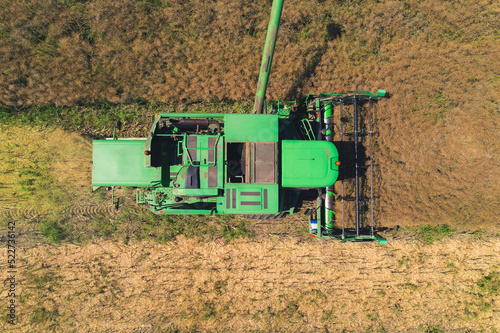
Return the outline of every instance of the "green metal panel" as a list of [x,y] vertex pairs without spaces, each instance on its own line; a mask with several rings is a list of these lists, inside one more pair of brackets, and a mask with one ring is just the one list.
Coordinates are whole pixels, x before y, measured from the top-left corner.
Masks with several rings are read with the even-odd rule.
[[257,213],[262,214],[275,214],[279,212],[279,190],[278,185],[264,185],[242,184],[226,184],[226,187],[224,191],[224,197],[217,198],[217,213],[236,214],[253,214]]
[[221,119],[225,117],[225,114],[209,113],[161,113],[157,114],[157,119],[162,118],[170,117],[171,118],[198,118],[217,119]]
[[338,159],[338,153],[336,148],[333,143],[326,141],[311,141],[289,140],[284,140],[282,143],[282,187],[298,187],[302,188],[317,187],[326,187],[331,185],[336,181],[339,171],[339,167],[334,164]]
[[212,210],[194,209],[174,209],[166,208],[156,211],[150,208],[149,210],[158,215],[168,215],[189,214],[197,214],[195,215],[204,214],[210,214],[214,212]]
[[224,128],[226,141],[243,141],[266,142],[278,141],[278,115],[264,114],[227,114],[225,117],[225,123]]
[[360,95],[367,96],[371,97],[372,100],[379,100],[384,97],[386,97],[386,90],[382,89],[378,89],[376,94],[371,93],[373,92],[362,90],[357,90],[351,91],[348,93]]
[[218,191],[215,189],[181,189],[169,187],[151,187],[147,189],[139,188],[136,192],[136,201],[140,204],[146,204],[149,209],[156,213],[161,213],[162,210],[172,212],[186,213],[184,212],[189,211],[194,213],[199,210],[208,211],[210,212],[215,211]]
[[127,140],[93,140],[93,159],[92,186],[147,186],[154,181],[159,181],[161,172],[160,168],[146,168],[144,161],[144,151],[145,139]]
[[171,193],[175,196],[192,196],[196,197],[211,196],[217,196],[218,192],[218,188],[195,188],[191,189],[179,188],[173,188]]

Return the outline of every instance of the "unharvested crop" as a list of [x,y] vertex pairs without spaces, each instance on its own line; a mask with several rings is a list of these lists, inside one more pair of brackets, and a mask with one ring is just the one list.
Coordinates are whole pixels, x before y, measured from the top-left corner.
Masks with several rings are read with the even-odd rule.
[[[391,99],[380,102],[375,114],[375,172],[377,226],[458,225],[462,227],[491,225],[496,219],[495,207],[500,205],[498,142],[500,85],[500,50],[498,40],[498,8],[494,2],[482,1],[445,2],[436,0],[336,2],[290,0],[286,2],[280,29],[268,94],[269,99],[299,99],[309,93],[345,92],[354,89],[386,89],[393,95]],[[34,0],[19,2],[9,1],[0,8],[0,61],[2,65],[0,88],[1,118],[41,122],[49,120],[69,129],[98,136],[108,133],[114,121],[119,119],[126,122],[127,131],[135,136],[143,136],[150,114],[157,110],[212,105],[221,101],[229,105],[223,112],[248,111],[254,92],[270,7],[270,1],[51,1]],[[33,186],[28,178],[23,185],[27,190]]]

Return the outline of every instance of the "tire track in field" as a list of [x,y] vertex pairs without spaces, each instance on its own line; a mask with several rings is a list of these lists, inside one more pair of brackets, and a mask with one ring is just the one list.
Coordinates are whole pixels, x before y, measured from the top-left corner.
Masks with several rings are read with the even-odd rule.
[[92,218],[101,215],[112,215],[117,214],[117,210],[114,205],[107,203],[105,204],[94,204],[76,205],[72,205],[68,206],[63,210],[63,214],[74,217],[83,217]]
[[[60,218],[70,217],[93,218],[100,215],[113,215],[117,214],[117,211],[113,205],[107,204],[88,204],[76,205],[70,205],[62,209],[59,214]],[[50,214],[51,212],[43,211],[34,206],[24,207],[16,207],[14,202],[9,205],[4,205],[0,211],[0,217],[4,218],[21,219],[32,219],[41,218]]]

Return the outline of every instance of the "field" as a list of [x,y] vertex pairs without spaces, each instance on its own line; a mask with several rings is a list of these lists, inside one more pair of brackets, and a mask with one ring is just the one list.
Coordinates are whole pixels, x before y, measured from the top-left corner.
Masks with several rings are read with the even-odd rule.
[[[159,111],[227,112],[246,113],[251,110],[271,1],[136,1],[6,0],[0,8],[0,231],[4,256],[0,266],[7,277],[7,227],[15,225],[17,253],[17,319],[14,327],[2,313],[2,331],[148,332],[177,331],[418,331],[429,332],[472,331],[497,332],[500,327],[500,223],[496,213],[500,204],[500,117],[500,50],[499,35],[500,7],[496,1],[381,0],[351,1],[285,1],[267,97],[271,100],[302,100],[307,94],[386,89],[392,97],[378,102],[374,110],[376,230],[390,241],[388,246],[346,244],[316,241],[307,237],[306,217],[298,213],[279,222],[249,221],[237,216],[154,217],[134,205],[132,192],[124,187],[115,191],[121,207],[115,211],[109,192],[90,193],[92,139],[111,136],[115,120],[124,122],[120,136],[144,136],[152,115]],[[7,289],[1,289],[2,298],[7,305]]]
[[499,245],[498,239],[480,242],[461,237],[428,246],[391,239],[390,246],[341,244],[329,242],[305,242],[287,238],[241,241],[225,244],[219,241],[205,243],[181,237],[175,241],[164,244],[148,241],[125,244],[121,242],[103,241],[85,246],[64,245],[57,247],[37,247],[23,251],[23,272],[19,281],[21,295],[18,318],[24,331],[32,332],[38,329],[71,332],[165,332],[188,331],[283,331],[291,332],[325,331],[384,332],[411,331],[415,332],[470,331],[495,332],[500,322],[498,317]]

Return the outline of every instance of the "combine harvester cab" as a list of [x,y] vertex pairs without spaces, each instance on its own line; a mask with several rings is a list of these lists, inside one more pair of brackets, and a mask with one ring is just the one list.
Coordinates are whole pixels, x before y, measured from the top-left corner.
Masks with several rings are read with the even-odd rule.
[[[247,218],[270,219],[279,218],[294,212],[300,193],[305,190],[317,191],[316,209],[308,209],[311,236],[319,238],[336,238],[353,241],[369,241],[378,240],[373,231],[373,215],[370,235],[365,236],[361,233],[358,189],[356,193],[356,229],[354,233],[346,229],[342,218],[342,229],[334,230],[333,187],[342,171],[337,148],[333,142],[333,112],[337,106],[342,110],[343,105],[353,105],[357,113],[358,105],[369,103],[371,116],[371,102],[385,96],[385,91],[379,90],[376,95],[363,91],[341,94],[309,96],[301,110],[296,102],[278,103],[268,109],[265,96],[283,3],[283,0],[274,0],[261,65],[253,114],[158,113],[146,138],[94,140],[92,185],[96,188],[100,187],[131,186],[137,188],[136,202],[156,214],[244,214]],[[356,188],[359,189],[358,165],[356,161]],[[355,139],[356,155],[358,144],[356,133]]]

